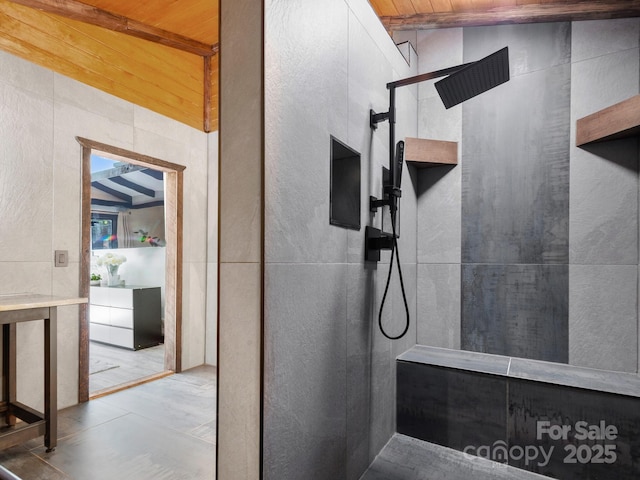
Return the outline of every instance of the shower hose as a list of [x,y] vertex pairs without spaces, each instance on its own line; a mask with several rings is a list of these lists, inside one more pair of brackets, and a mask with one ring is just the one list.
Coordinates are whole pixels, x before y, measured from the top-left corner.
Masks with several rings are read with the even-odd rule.
[[[396,209],[394,204],[391,208],[391,221],[393,237],[389,270],[380,308],[378,318],[378,322],[380,330],[385,337],[391,340],[396,340],[402,338],[407,332],[409,328],[410,318],[407,299],[406,296],[398,250],[396,230],[395,226],[396,222]],[[382,314],[389,288],[393,268],[394,256],[394,251],[395,253],[398,269],[400,284],[405,308],[406,316],[406,324],[404,330],[398,336],[390,336],[385,330],[382,324]]]

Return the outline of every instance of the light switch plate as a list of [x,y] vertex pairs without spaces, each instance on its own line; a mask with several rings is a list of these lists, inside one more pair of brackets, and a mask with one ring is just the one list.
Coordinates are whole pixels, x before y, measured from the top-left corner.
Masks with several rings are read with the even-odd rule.
[[66,250],[56,250],[55,253],[55,259],[54,263],[55,267],[67,267],[68,265],[68,251]]

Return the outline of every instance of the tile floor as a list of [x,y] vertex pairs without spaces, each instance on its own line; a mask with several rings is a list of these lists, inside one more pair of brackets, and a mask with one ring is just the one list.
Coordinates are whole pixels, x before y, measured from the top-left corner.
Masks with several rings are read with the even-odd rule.
[[540,475],[482,458],[469,455],[459,451],[399,434],[395,434],[379,454],[360,480],[537,480],[550,480],[550,477]]
[[91,395],[150,375],[159,373],[164,371],[164,345],[160,345],[135,351],[90,341],[90,371],[89,382]]
[[0,452],[0,463],[25,480],[111,480],[116,479],[139,480],[211,480],[215,478],[216,406],[216,368],[209,366],[201,366],[182,373],[173,375],[60,411],[58,445],[54,452],[46,453],[41,438]]

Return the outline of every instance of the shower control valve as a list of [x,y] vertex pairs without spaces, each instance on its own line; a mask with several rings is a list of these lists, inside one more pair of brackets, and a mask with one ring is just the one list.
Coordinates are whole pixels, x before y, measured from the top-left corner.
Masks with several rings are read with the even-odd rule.
[[390,250],[393,246],[394,242],[394,238],[393,234],[387,233],[373,227],[367,226],[365,232],[365,261],[374,261],[376,262],[380,260],[380,250]]

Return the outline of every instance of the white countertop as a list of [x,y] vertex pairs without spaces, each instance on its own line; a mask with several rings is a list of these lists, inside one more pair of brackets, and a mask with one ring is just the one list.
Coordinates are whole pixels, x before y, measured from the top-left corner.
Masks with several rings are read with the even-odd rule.
[[88,303],[88,298],[57,296],[28,293],[21,293],[19,294],[0,294],[0,312],[7,311],[24,310],[34,308],[42,308]]

